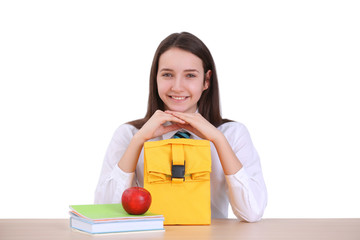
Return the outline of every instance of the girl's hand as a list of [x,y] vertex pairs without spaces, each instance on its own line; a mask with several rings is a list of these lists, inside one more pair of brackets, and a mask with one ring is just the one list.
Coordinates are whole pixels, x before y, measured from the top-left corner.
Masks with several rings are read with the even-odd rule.
[[194,133],[198,136],[204,139],[211,141],[214,145],[217,151],[225,175],[230,175],[234,174],[240,170],[243,166],[237,157],[232,148],[225,137],[220,130],[219,130],[206,120],[201,114],[197,113],[185,113],[169,111],[165,111],[165,113],[168,113],[186,122],[186,124],[177,124],[181,127],[190,131]]
[[[185,124],[185,121],[169,113],[161,111],[162,110],[157,110],[153,115],[143,126],[138,132],[136,135],[141,138],[144,142],[148,140],[162,135],[168,132],[170,132],[178,129],[181,127],[177,124]],[[175,123],[167,126],[162,125],[167,122],[169,121]]]
[[199,113],[188,113],[176,112],[168,110],[164,112],[170,114],[179,119],[187,123],[184,124],[182,123],[177,124],[181,127],[185,129],[194,133],[201,138],[204,139],[208,140],[213,142],[218,137],[221,132],[209,122]]

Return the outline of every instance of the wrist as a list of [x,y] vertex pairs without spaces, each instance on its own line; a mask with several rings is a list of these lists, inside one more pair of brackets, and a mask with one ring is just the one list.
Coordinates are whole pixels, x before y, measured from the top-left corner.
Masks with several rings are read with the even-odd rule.
[[132,136],[131,142],[137,145],[143,145],[145,141],[146,143],[147,139],[144,138],[140,132],[139,130],[133,137]]
[[211,133],[212,138],[210,139],[209,139],[214,145],[219,144],[220,144],[225,140],[226,140],[225,136],[223,134],[220,130],[216,129],[216,130],[212,135]]

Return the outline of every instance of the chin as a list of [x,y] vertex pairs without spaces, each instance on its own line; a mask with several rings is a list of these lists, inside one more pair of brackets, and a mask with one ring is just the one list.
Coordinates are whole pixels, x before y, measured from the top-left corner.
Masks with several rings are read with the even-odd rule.
[[196,108],[193,112],[192,110],[188,108],[183,108],[176,107],[172,108],[168,108],[168,110],[176,112],[180,112],[185,113],[185,112],[190,113],[196,112]]
[[175,112],[186,112],[186,110],[179,108],[168,108],[168,110]]

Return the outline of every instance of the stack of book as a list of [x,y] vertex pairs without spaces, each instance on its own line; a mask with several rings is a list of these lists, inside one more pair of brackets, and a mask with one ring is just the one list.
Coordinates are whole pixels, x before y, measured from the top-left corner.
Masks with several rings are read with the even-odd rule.
[[147,212],[142,215],[130,215],[124,210],[121,204],[91,204],[89,205],[70,205],[70,227],[85,232],[93,234],[114,233],[141,231],[158,231],[164,230],[164,219],[163,215],[158,215]]

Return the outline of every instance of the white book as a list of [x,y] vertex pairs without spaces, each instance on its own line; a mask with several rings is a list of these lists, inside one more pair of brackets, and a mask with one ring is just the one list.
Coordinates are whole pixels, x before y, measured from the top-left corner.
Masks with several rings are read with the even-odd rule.
[[75,229],[89,233],[93,234],[108,233],[130,232],[143,231],[149,231],[164,230],[163,224],[164,218],[147,219],[133,220],[118,220],[114,221],[94,222],[86,220],[86,219],[74,216],[70,216],[70,226]]

